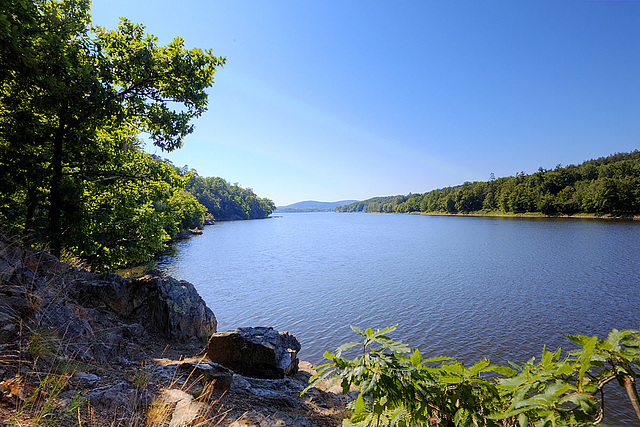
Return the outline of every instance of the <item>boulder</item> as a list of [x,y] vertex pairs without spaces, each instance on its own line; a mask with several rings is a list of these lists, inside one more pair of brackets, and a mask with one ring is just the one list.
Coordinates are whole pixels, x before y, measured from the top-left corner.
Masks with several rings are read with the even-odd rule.
[[149,275],[136,279],[126,279],[113,275],[104,275],[101,280],[75,281],[74,296],[82,303],[91,307],[109,309],[132,323],[137,323],[153,329],[170,339],[184,342],[195,338],[205,342],[216,331],[217,323],[215,316],[190,282],[176,280],[168,276]]
[[269,379],[281,379],[288,375],[293,375],[297,372],[298,366],[297,355],[301,348],[299,341],[291,334],[287,332],[279,332],[270,327],[254,327],[252,328],[241,328],[231,331],[213,334],[210,339],[207,349],[207,355],[211,361],[223,365],[244,376]]
[[[147,313],[139,319],[138,323],[147,324],[156,324],[165,335],[172,339],[180,341],[188,341],[195,338],[205,342],[217,329],[217,321],[214,314],[207,306],[192,284],[183,280],[179,281],[169,276],[147,276],[130,282],[130,291],[134,302],[140,303]],[[149,323],[144,322],[145,317],[149,319]]]

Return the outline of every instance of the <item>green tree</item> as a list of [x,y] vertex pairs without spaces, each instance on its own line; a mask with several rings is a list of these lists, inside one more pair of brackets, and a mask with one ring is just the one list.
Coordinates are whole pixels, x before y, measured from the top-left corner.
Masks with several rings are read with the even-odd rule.
[[92,166],[93,176],[87,176],[82,182],[82,192],[76,195],[78,208],[74,226],[66,232],[66,249],[86,260],[97,270],[110,270],[123,265],[148,261],[153,255],[164,249],[166,242],[183,230],[201,225],[205,209],[189,194],[183,189],[185,179],[175,167],[157,160],[142,152],[134,135],[109,131],[100,133],[102,138],[111,140],[118,134],[118,143],[124,146],[111,155],[107,161]]
[[[204,112],[207,105],[206,88],[212,84],[215,71],[224,64],[225,59],[199,49],[185,50],[183,39],[177,38],[166,46],[158,46],[157,39],[144,33],[144,28],[123,19],[116,30],[90,27],[89,1],[83,0],[4,0],[0,6],[0,35],[2,75],[0,90],[0,164],[4,177],[9,178],[0,189],[2,193],[2,216],[21,229],[38,228],[37,233],[50,242],[53,252],[58,254],[63,245],[73,246],[70,230],[81,215],[86,184],[98,180],[105,186],[115,170],[127,169],[132,135],[144,131],[158,147],[168,151],[181,147],[185,136],[192,132],[191,120]],[[105,176],[102,166],[107,162],[113,165]]]
[[464,213],[488,211],[507,213],[540,212],[547,215],[583,213],[605,215],[623,215],[628,216],[640,214],[640,150],[629,153],[620,153],[585,162],[579,165],[559,166],[552,170],[541,168],[534,174],[526,175],[523,171],[514,176],[492,179],[488,182],[466,182],[460,186],[448,187],[430,191],[422,195],[412,194],[406,196],[376,197],[338,208],[338,212],[390,212],[403,213],[415,211],[428,212]]
[[194,173],[189,179],[185,188],[204,206],[209,214],[216,220],[240,220],[265,218],[269,216],[275,208],[274,204],[270,199],[258,197],[251,189],[246,189],[241,187],[237,184],[231,184],[222,178],[218,177],[201,177]]

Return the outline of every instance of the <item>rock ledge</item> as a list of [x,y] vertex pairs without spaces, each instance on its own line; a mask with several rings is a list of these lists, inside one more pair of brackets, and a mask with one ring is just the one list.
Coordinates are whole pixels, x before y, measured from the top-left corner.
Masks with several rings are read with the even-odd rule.
[[253,327],[251,328],[239,328],[234,331],[216,333],[211,336],[207,349],[207,355],[209,359],[231,369],[235,372],[248,377],[271,379],[281,379],[289,375],[294,375],[298,369],[298,362],[297,355],[301,348],[299,341],[290,332],[279,332],[270,327]]

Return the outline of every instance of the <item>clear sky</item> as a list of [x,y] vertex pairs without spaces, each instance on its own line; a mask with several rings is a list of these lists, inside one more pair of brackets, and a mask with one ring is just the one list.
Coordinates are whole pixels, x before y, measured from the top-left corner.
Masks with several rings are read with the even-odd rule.
[[422,192],[470,181],[486,181],[492,172],[498,177],[563,165],[640,148],[640,1],[525,0],[394,0],[224,0],[92,0],[93,23],[113,29],[121,16],[142,24],[165,45],[176,36],[184,37],[187,47],[211,48],[216,56],[226,56],[228,62],[216,75],[208,111],[195,122],[196,128],[179,151],[158,154],[180,166],[187,165],[203,176],[220,176],[284,205],[303,200],[330,201]]

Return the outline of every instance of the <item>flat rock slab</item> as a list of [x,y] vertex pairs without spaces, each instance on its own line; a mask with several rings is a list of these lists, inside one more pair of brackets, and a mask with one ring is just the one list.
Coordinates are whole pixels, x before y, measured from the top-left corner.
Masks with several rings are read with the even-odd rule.
[[203,363],[185,362],[180,365],[179,368],[181,372],[195,378],[200,378],[206,382],[213,382],[213,389],[228,390],[231,386],[233,380],[234,372],[231,370],[223,366],[216,363]]
[[207,350],[207,355],[211,361],[227,367],[235,372],[248,377],[271,379],[281,379],[288,375],[294,375],[298,369],[298,362],[297,355],[301,348],[299,341],[291,334],[287,332],[279,332],[269,327],[253,327],[251,328],[239,328],[234,331],[223,332],[214,334],[210,338]]

